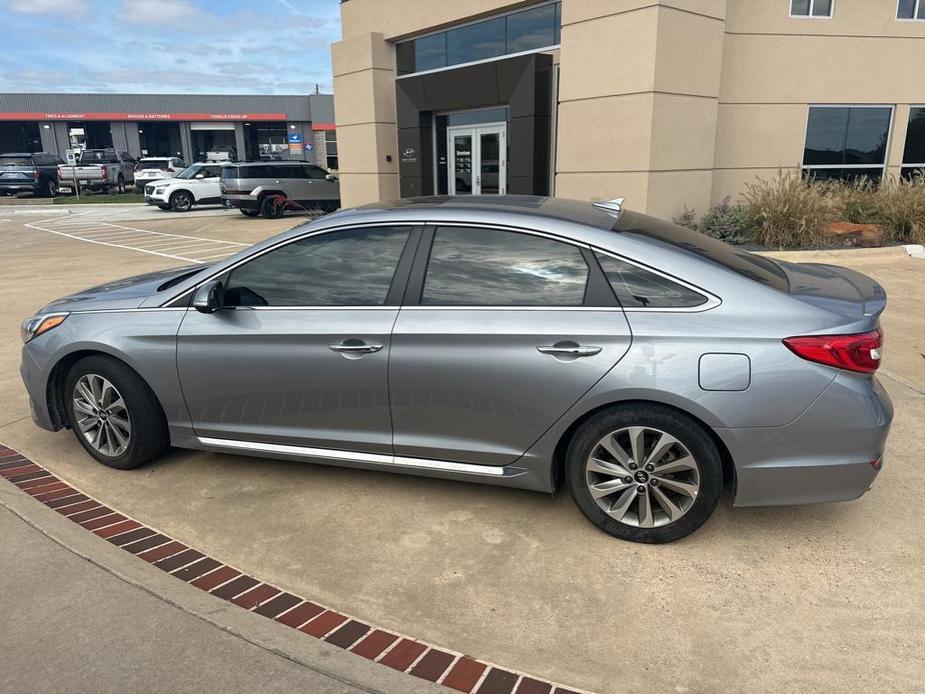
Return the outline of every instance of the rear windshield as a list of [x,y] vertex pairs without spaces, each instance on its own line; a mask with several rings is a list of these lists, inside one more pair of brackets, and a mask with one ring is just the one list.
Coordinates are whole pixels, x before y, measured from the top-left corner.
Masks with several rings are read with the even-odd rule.
[[613,228],[621,233],[641,235],[683,249],[769,287],[785,292],[789,292],[789,282],[785,271],[775,262],[701,233],[673,224],[650,218],[642,218],[627,211],[617,222]]
[[31,158],[19,157],[0,156],[0,166],[33,166]]
[[99,164],[118,163],[118,159],[115,152],[110,150],[85,150],[79,155],[78,164]]
[[136,166],[137,170],[150,169],[154,169],[163,170],[169,167],[170,163],[170,159],[146,159],[138,162]]

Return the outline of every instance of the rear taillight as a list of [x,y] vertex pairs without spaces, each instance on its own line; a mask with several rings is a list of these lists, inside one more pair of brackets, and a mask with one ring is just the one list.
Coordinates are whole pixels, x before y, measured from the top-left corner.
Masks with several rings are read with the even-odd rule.
[[167,172],[175,172],[175,169],[171,167],[169,167],[165,169]]
[[33,169],[32,174],[33,178],[37,180],[38,179],[40,175],[38,169]]
[[782,341],[789,349],[802,358],[825,365],[861,373],[874,373],[879,367],[882,355],[883,335],[881,329],[860,334],[803,336],[786,338]]

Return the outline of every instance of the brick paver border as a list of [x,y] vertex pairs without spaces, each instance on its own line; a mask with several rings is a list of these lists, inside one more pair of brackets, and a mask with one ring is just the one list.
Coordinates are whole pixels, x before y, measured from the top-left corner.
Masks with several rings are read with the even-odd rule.
[[375,627],[341,612],[282,590],[223,563],[109,507],[81,492],[16,451],[0,444],[0,476],[37,500],[103,539],[193,586],[248,610],[382,665],[460,692],[476,694],[579,694],[579,690],[564,687],[384,629]]

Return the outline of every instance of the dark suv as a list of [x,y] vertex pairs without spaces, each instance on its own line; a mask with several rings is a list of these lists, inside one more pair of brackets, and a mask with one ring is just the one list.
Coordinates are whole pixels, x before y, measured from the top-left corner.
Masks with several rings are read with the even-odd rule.
[[9,195],[25,192],[51,197],[55,197],[58,192],[58,164],[63,163],[61,159],[50,153],[41,152],[39,153],[8,153],[0,154],[0,194]]

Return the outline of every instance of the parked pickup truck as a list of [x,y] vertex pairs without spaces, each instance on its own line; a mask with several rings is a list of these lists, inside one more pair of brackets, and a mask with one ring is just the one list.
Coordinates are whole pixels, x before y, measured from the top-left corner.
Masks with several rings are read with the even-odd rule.
[[61,187],[73,187],[75,178],[80,190],[102,190],[107,191],[114,189],[120,193],[124,193],[128,184],[134,183],[134,170],[135,160],[126,152],[120,152],[113,149],[87,149],[80,153],[75,166],[63,165],[59,166],[59,179]]

